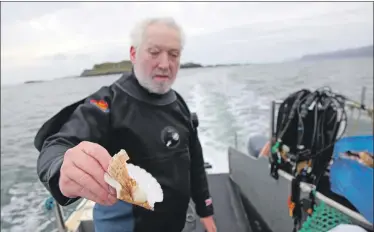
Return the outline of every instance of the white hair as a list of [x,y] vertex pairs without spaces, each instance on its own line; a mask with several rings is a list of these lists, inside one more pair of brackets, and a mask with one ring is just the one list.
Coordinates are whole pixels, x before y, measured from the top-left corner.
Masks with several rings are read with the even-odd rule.
[[132,31],[130,36],[131,42],[131,46],[134,46],[137,50],[143,41],[145,33],[148,27],[153,24],[159,23],[170,27],[175,29],[179,32],[181,41],[181,49],[183,49],[185,41],[185,37],[184,33],[182,29],[173,18],[169,17],[157,17],[153,18],[148,18],[139,22],[140,23],[136,24]]

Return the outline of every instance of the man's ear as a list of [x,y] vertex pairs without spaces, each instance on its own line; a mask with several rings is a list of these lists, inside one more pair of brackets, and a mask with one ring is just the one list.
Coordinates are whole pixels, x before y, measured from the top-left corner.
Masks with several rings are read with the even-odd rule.
[[130,49],[130,59],[133,64],[135,64],[136,56],[136,48],[133,46],[131,46]]

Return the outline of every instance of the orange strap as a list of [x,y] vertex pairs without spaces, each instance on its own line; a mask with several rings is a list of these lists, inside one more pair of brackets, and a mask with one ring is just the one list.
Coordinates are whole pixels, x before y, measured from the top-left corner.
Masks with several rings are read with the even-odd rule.
[[288,203],[289,213],[290,217],[293,217],[293,212],[295,207],[295,203],[291,201],[291,196],[289,196],[288,199]]
[[269,156],[270,152],[270,142],[267,142],[262,149],[260,153],[260,156]]

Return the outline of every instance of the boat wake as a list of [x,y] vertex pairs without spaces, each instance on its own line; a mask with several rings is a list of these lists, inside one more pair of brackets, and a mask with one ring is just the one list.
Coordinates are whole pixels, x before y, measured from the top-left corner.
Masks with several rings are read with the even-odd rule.
[[[8,194],[11,196],[9,204],[3,206],[1,211],[2,231],[7,232],[12,232],[45,231],[46,229],[51,232],[54,225],[55,218],[52,212],[47,212],[44,206],[45,199],[49,196],[44,187],[39,182],[29,183],[22,182],[15,184],[9,189]],[[7,225],[11,225],[11,228],[7,228]],[[52,228],[48,227],[52,225]]]
[[[245,82],[239,80],[234,82],[230,78],[229,73],[226,73],[226,78],[212,79],[205,79],[192,86],[189,96],[186,100],[189,105],[191,111],[197,112],[199,119],[199,135],[204,152],[205,161],[211,163],[213,167],[210,172],[215,173],[219,173],[228,172],[228,167],[227,148],[236,144],[239,150],[245,151],[248,139],[248,136],[255,134],[266,134],[269,129],[269,123],[270,114],[268,113],[270,100],[265,97],[257,95],[254,91],[248,90]],[[237,141],[235,141],[235,134],[237,134]]]

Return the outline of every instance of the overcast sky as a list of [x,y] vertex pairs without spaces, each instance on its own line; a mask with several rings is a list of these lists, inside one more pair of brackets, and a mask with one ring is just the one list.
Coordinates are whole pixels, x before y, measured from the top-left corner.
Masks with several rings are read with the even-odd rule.
[[294,2],[264,3],[243,2],[239,3],[204,3],[178,2],[168,3],[112,2],[108,3],[100,2],[9,2],[1,4],[1,84],[13,83],[33,79],[49,79],[80,74],[83,69],[90,68],[96,63],[107,61],[117,61],[129,58],[129,33],[135,22],[147,16],[173,16],[183,27],[187,36],[186,48],[182,56],[182,61],[192,61],[207,64],[234,62],[272,62],[301,56],[305,54],[368,45],[373,43],[373,3],[367,2],[357,3],[339,2]]

